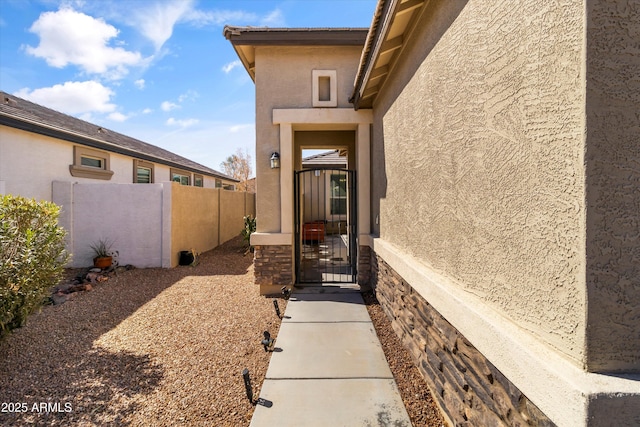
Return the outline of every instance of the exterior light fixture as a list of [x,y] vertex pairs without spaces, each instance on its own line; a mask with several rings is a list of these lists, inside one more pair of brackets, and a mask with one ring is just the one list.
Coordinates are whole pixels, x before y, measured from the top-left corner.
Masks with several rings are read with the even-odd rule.
[[270,334],[268,331],[264,331],[263,334],[264,338],[261,342],[264,348],[265,352],[272,351],[273,351],[274,345],[275,342],[273,338],[271,338]]
[[291,294],[291,290],[286,286],[284,286],[281,288],[281,292],[285,300],[289,300]]
[[273,170],[274,169],[280,168],[280,157],[278,153],[277,152],[273,152],[270,158],[270,166]]

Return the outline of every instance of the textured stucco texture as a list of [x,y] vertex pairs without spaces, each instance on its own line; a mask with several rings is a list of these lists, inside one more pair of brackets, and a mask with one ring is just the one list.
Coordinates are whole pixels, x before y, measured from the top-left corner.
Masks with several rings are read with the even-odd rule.
[[280,208],[280,172],[269,168],[269,159],[273,151],[280,152],[279,143],[280,139],[279,126],[273,124],[272,111],[279,108],[312,108],[312,70],[337,70],[337,108],[349,108],[348,96],[351,92],[362,47],[343,46],[325,47],[284,47],[258,46],[255,53],[256,73],[255,83],[256,87],[256,160],[258,232],[279,232],[281,227]]
[[374,137],[372,170],[385,170],[374,174],[373,217],[380,236],[477,297],[582,366],[585,358],[584,219],[585,215],[583,150],[584,136],[583,4],[575,1],[505,1],[459,1],[431,3],[393,71],[395,78],[384,87],[374,107]]

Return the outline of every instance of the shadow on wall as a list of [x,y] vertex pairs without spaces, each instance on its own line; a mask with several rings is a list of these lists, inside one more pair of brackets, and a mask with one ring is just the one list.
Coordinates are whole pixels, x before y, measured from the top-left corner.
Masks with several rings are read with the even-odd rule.
[[403,89],[414,76],[420,66],[460,14],[467,4],[468,0],[455,0],[438,3],[431,2],[427,3],[427,15],[436,19],[430,19],[428,37],[422,38],[419,45],[414,45],[409,52],[402,52],[405,59],[394,68],[391,82],[391,77],[385,80],[383,89],[375,101],[374,118],[371,135],[372,135],[371,164],[372,175],[371,196],[371,221],[373,233],[378,236],[380,235],[379,215],[380,211],[380,200],[386,198],[387,192],[387,183],[384,134],[384,116]]

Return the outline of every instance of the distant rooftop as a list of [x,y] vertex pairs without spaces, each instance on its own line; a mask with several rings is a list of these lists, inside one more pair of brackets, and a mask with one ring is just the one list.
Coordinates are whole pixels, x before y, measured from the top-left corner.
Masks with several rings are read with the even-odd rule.
[[305,157],[302,160],[303,167],[308,168],[316,168],[336,166],[342,167],[346,167],[348,162],[346,156],[346,152],[338,150],[334,150],[326,152],[317,154]]
[[0,124],[60,139],[87,146],[130,156],[141,159],[235,182],[240,181],[225,174],[156,146],[45,107],[4,92],[0,90]]

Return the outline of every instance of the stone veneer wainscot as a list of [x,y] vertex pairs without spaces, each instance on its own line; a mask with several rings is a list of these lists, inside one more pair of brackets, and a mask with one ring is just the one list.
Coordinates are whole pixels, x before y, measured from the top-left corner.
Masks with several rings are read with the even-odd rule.
[[500,426],[505,425],[520,426],[555,426],[552,422],[468,341],[382,259],[372,250],[372,283],[376,296],[385,312],[392,322],[393,329],[408,349],[439,405],[454,426]]
[[292,245],[256,245],[254,248],[254,267],[255,283],[258,285],[288,285],[292,284],[293,277],[292,270]]

